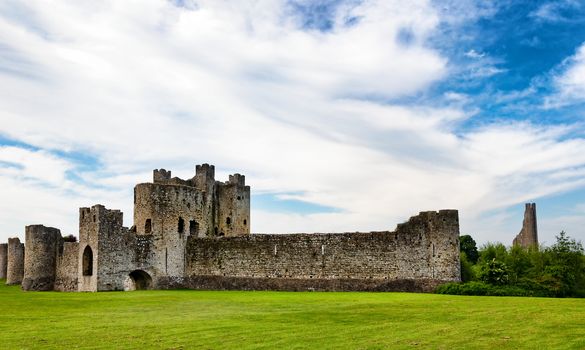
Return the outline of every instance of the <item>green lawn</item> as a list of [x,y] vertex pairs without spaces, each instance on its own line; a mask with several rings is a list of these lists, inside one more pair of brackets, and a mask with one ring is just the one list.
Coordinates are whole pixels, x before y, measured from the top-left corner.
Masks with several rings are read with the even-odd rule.
[[186,290],[88,293],[22,292],[18,286],[6,286],[0,281],[0,349],[36,348],[195,349],[253,348],[274,349],[288,348],[309,349],[323,348],[378,349],[392,348],[405,349],[451,349],[455,348],[476,349],[522,348],[531,349],[585,349],[585,299],[518,298],[514,297],[477,297],[400,293],[241,292],[193,291]]

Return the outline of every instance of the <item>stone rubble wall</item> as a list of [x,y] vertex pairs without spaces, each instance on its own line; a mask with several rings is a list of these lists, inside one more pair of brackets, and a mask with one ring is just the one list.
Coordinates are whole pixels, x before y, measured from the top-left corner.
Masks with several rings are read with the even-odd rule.
[[407,223],[399,225],[395,232],[346,233],[332,234],[258,234],[238,237],[210,238],[189,238],[187,248],[186,287],[198,289],[251,289],[320,290],[429,290],[439,283],[460,280],[459,259],[459,228],[457,211],[445,210],[438,212],[425,212],[410,219]]
[[55,285],[55,291],[72,292],[78,290],[78,275],[79,253],[79,242],[64,242],[62,252],[58,255],[57,262]]

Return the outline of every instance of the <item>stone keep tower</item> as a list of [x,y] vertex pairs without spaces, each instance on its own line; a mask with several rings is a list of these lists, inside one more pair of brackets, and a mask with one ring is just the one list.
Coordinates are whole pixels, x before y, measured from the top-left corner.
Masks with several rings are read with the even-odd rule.
[[537,225],[536,214],[536,208],[535,203],[526,203],[523,224],[522,229],[513,241],[513,245],[518,245],[527,248],[533,246],[538,247]]
[[139,184],[134,187],[134,224],[136,235],[152,236],[152,268],[155,275],[179,279],[185,276],[185,250],[188,237],[240,236],[250,234],[250,187],[245,185],[244,176],[237,174],[231,175],[226,183],[215,181],[215,169],[213,165],[204,164],[196,166],[195,176],[186,180],[171,176],[171,171],[156,168],[153,172],[153,182]]

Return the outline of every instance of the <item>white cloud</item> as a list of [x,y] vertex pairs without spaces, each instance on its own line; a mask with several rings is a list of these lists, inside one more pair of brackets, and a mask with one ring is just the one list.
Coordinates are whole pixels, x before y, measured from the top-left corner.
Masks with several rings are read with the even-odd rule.
[[[7,231],[22,231],[22,225],[40,221],[75,232],[78,207],[99,203],[126,211],[126,225],[131,225],[131,185],[149,180],[151,168],[163,167],[184,178],[192,176],[194,163],[211,162],[218,167],[217,178],[222,181],[229,171],[245,173],[254,193],[294,193],[298,199],[337,208],[339,212],[304,215],[260,211],[252,213],[252,230],[262,232],[388,230],[419,211],[459,207],[463,223],[480,222],[481,214],[537,197],[585,186],[577,177],[563,175],[585,165],[584,140],[567,138],[568,129],[538,127],[523,123],[487,126],[463,134],[454,129],[470,115],[456,105],[439,107],[387,103],[391,100],[423,93],[449,73],[448,59],[427,46],[427,40],[441,22],[436,9],[427,1],[402,2],[382,1],[350,2],[337,8],[330,31],[300,28],[298,17],[283,1],[230,2],[200,1],[189,9],[173,6],[171,2],[150,0],[132,2],[106,1],[98,3],[34,1],[0,6],[0,90],[0,134],[39,147],[41,151],[28,151],[15,146],[0,155],[0,161],[20,165],[1,167],[0,177],[4,200],[0,202],[0,215]],[[52,150],[82,152],[98,159],[97,169],[79,170],[75,161],[58,157]],[[17,17],[6,15],[9,7],[18,5],[24,15]],[[406,28],[412,37],[407,46],[397,38]],[[454,94],[449,99],[459,104],[465,96]],[[76,173],[83,181],[69,179],[67,171]],[[38,172],[42,170],[34,182],[27,177]],[[480,240],[489,234],[479,228]],[[358,18],[347,26],[347,18]]]
[[575,54],[564,61],[559,68],[559,73],[553,75],[553,82],[556,92],[545,100],[545,108],[553,108],[565,105],[585,102],[585,42],[577,50]]
[[536,9],[529,14],[529,17],[535,18],[536,20],[546,22],[556,22],[569,21],[570,19],[566,16],[566,12],[571,12],[583,5],[580,2],[575,0],[562,0],[560,1],[554,1],[546,2],[541,5]]

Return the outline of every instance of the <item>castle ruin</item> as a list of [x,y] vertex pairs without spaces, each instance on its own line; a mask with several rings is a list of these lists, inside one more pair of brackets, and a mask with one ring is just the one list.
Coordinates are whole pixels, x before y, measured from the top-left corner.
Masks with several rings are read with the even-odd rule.
[[199,289],[373,291],[432,291],[439,283],[460,281],[458,212],[454,210],[423,212],[391,231],[346,233],[250,234],[250,187],[245,185],[245,176],[238,174],[230,175],[227,182],[215,181],[214,165],[196,165],[195,177],[185,180],[170,176],[171,172],[163,169],[153,170],[153,183],[141,183],[134,187],[134,226],[123,227],[123,213],[98,205],[79,209],[79,242],[64,242],[58,229],[37,224],[25,227],[26,250],[17,238],[10,239],[4,256],[0,245],[0,268],[3,256],[7,257],[7,283],[22,284],[22,290],[93,291],[184,288]]
[[534,246],[538,247],[537,223],[536,216],[536,207],[535,203],[526,203],[522,228],[517,236],[513,239],[513,245],[517,245],[525,248],[534,247]]

